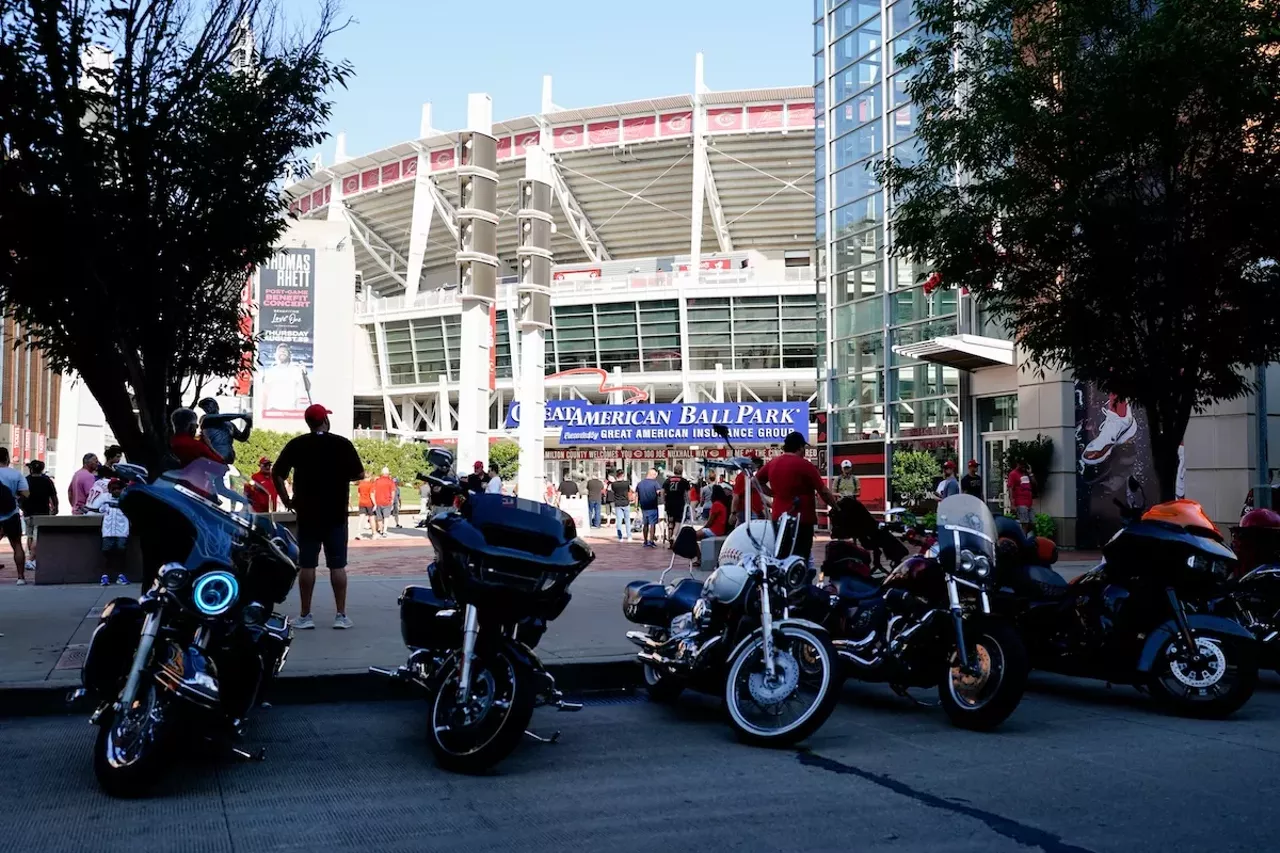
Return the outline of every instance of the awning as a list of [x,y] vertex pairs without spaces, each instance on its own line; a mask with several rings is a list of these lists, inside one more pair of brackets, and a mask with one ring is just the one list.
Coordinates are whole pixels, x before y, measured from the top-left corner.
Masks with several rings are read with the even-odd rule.
[[934,338],[916,343],[895,345],[892,350],[900,356],[949,366],[968,371],[1001,366],[1010,366],[1014,364],[1014,349],[1012,341],[967,334],[961,334]]

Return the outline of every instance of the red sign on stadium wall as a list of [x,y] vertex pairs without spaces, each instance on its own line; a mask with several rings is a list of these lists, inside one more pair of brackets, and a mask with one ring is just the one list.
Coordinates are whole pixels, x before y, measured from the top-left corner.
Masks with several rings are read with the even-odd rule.
[[430,162],[431,170],[434,171],[454,168],[455,162],[455,152],[453,148],[440,150],[431,152],[430,157]]
[[623,141],[635,141],[653,138],[656,133],[656,120],[652,115],[639,117],[627,118],[623,120]]
[[812,128],[815,124],[815,107],[813,103],[789,104],[787,111],[788,115],[787,126],[793,128]]
[[[700,261],[699,268],[704,271],[713,270],[729,270],[733,267],[731,259],[725,258],[721,259],[704,259]],[[677,269],[680,273],[689,271],[689,263],[678,265]]]
[[524,155],[530,146],[540,144],[540,131],[533,131],[528,133],[518,134],[514,137],[514,146],[516,156]]
[[351,175],[343,178],[342,191],[344,195],[350,195],[360,192],[360,180],[358,175]]
[[381,182],[385,184],[389,182],[398,181],[400,177],[400,163],[396,162],[383,166],[381,170]]
[[687,111],[660,115],[660,135],[665,136],[678,136],[692,133],[692,111]]
[[410,157],[401,162],[401,175],[406,178],[416,176],[418,168],[418,161],[417,157]]
[[618,142],[620,137],[618,121],[594,122],[588,125],[588,136],[590,144],[610,144]]
[[361,174],[361,189],[363,190],[378,186],[379,180],[379,169],[374,168],[363,171]]
[[497,153],[497,159],[502,160],[512,158],[512,138],[508,136],[504,136],[497,139],[496,149]]
[[588,268],[564,270],[558,270],[553,273],[553,281],[561,281],[592,280],[601,278],[601,268],[596,267],[594,268]]
[[783,121],[783,110],[782,105],[757,106],[748,107],[748,129],[769,129],[782,127]]
[[716,132],[737,131],[743,129],[743,115],[741,107],[708,110],[708,119],[707,128],[709,132]]
[[568,149],[581,147],[584,143],[583,125],[576,125],[567,127],[560,127],[553,129],[553,144],[556,149]]

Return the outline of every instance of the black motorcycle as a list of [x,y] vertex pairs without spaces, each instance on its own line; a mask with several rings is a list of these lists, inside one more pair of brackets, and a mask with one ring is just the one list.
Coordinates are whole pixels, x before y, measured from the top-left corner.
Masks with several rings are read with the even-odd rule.
[[[937,541],[926,555],[907,556],[908,548],[884,525],[878,525],[860,502],[846,497],[833,513],[833,536],[817,587],[810,594],[804,612],[830,630],[847,675],[862,681],[888,683],[899,695],[908,696],[908,688],[936,688],[941,705],[954,725],[975,730],[993,730],[1015,710],[1024,692],[1029,665],[1026,651],[1014,625],[992,613],[989,596],[994,576],[996,535],[994,518],[986,504],[972,495],[953,495],[938,505]],[[873,571],[881,553],[895,566],[882,579]],[[863,547],[844,539],[860,540]]]
[[[1138,506],[1127,514],[1126,523],[1104,547],[1102,564],[1068,583],[1058,572],[1034,558],[1035,548],[1019,542],[1008,565],[1001,566],[1000,588],[993,598],[995,609],[1017,623],[1029,650],[1033,668],[1136,686],[1173,712],[1195,717],[1220,718],[1235,712],[1249,700],[1257,683],[1259,649],[1253,634],[1233,618],[1211,612],[1215,603],[1229,598],[1227,583],[1236,555],[1217,539],[1216,529],[1175,522],[1177,509],[1190,501],[1164,505],[1172,510],[1141,517]],[[1013,541],[1020,534],[1012,529],[1002,536]]]
[[249,513],[244,496],[222,488],[227,466],[199,459],[185,468],[165,473],[148,484],[143,469],[134,468],[119,505],[130,521],[131,535],[140,539],[148,576],[156,578],[139,599],[117,598],[106,605],[93,635],[82,671],[82,686],[71,699],[89,699],[97,704],[90,721],[100,726],[94,749],[94,770],[101,787],[113,796],[137,796],[156,781],[162,766],[186,741],[213,741],[242,758],[257,757],[233,746],[251,710],[258,704],[285,661],[293,633],[286,617],[272,611],[287,598],[296,578],[297,543],[291,533],[265,516]]
[[[792,516],[786,514],[776,523],[756,519],[736,528],[723,545],[718,566],[703,583],[688,577],[673,585],[641,581],[629,583],[623,595],[623,613],[628,620],[647,628],[625,636],[642,650],[638,654],[650,695],[658,701],[673,701],[686,687],[723,696],[729,719],[741,741],[758,745],[783,746],[797,743],[818,729],[834,711],[842,682],[831,638],[822,626],[791,616],[791,609],[804,600],[811,583],[806,558],[789,554],[796,533]],[[691,526],[681,529],[672,548],[677,556],[692,560],[697,553],[696,534]],[[707,460],[706,466],[750,473],[755,464],[750,458],[735,458],[727,462]],[[756,488],[754,478],[747,477],[748,490]]]
[[[582,705],[566,702],[534,650],[550,622],[559,616],[572,598],[567,587],[594,560],[594,552],[577,535],[572,517],[547,504],[498,494],[473,494],[454,506],[452,500],[429,519],[427,530],[437,556],[428,569],[430,586],[406,586],[399,600],[402,638],[411,651],[408,663],[394,670],[371,668],[371,672],[407,681],[425,690],[431,704],[428,735],[438,765],[455,772],[474,773],[487,769],[511,753],[526,733],[540,741],[556,741],[526,732],[535,706],[550,705],[564,711],[578,711]],[[427,454],[435,469],[429,480],[435,494],[451,496],[462,492],[452,473],[453,454],[434,448]]]

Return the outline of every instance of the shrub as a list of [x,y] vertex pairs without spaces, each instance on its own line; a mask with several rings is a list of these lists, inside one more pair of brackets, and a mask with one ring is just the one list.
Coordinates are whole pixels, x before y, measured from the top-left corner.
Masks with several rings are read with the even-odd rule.
[[1056,523],[1052,517],[1045,513],[1037,513],[1034,517],[1033,522],[1034,534],[1038,537],[1042,537],[1050,539],[1056,538],[1057,530]]
[[519,466],[519,447],[516,442],[508,440],[502,440],[490,445],[489,456],[490,463],[498,463],[500,475],[503,480],[509,481],[516,476]]
[[927,496],[931,494],[935,483],[938,478],[939,464],[934,454],[922,451],[906,450],[898,450],[893,453],[892,474],[891,482],[894,495],[908,508],[914,508],[922,504]]

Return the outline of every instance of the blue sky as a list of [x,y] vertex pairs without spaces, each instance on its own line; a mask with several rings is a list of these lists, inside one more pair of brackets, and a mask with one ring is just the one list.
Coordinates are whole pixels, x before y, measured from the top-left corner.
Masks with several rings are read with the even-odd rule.
[[[331,133],[346,130],[348,154],[359,155],[417,136],[422,102],[433,102],[433,126],[447,131],[465,126],[467,93],[484,91],[492,96],[495,120],[538,112],[543,74],[553,75],[553,100],[562,107],[582,107],[692,91],[695,52],[704,52],[708,87],[719,90],[812,83],[812,0],[643,0],[623,3],[586,0],[452,0],[345,0],[344,11],[356,21],[330,41],[330,55],[352,61],[357,74],[346,91],[337,91]],[[333,138],[323,148],[324,164],[333,162]],[[305,9],[310,0],[291,0]]]

